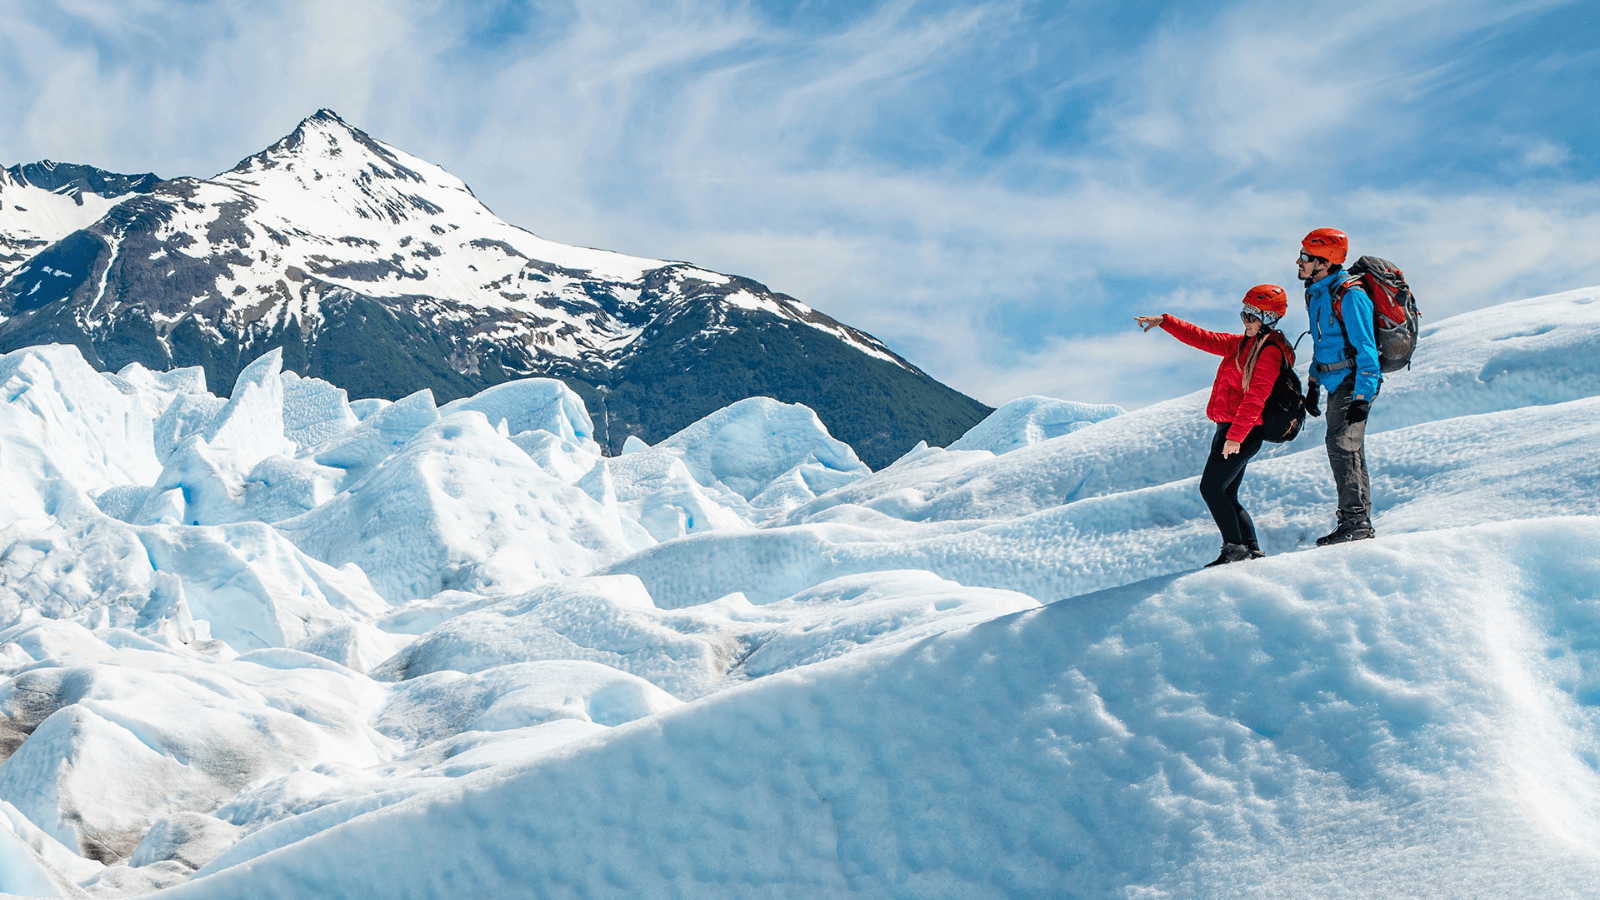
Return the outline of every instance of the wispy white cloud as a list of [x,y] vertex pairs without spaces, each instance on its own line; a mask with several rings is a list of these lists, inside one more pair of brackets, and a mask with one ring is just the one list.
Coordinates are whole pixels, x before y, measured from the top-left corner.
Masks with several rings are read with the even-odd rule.
[[1521,154],[1517,162],[1521,168],[1529,170],[1559,167],[1575,159],[1572,150],[1565,143],[1539,139],[1508,142]]
[[6,70],[0,109],[15,126],[0,139],[0,151],[9,159],[55,158],[96,163],[129,171],[155,170],[164,175],[210,175],[275,140],[320,105],[340,105],[358,121],[375,96],[419,95],[416,60],[434,55],[431,36],[417,31],[405,6],[373,0],[289,0],[273,4],[126,2],[79,0],[37,3],[0,1],[0,55],[15,60]]

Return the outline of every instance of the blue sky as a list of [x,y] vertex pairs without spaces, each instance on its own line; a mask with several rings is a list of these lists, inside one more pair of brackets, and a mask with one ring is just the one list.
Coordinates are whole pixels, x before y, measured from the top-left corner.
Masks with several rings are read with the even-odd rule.
[[[462,177],[501,217],[555,240],[695,263],[755,278],[880,337],[936,377],[993,405],[1029,392],[1133,407],[1207,386],[1214,362],[1168,339],[1135,331],[1132,315],[1165,311],[1231,330],[1243,291],[1261,281],[1294,286],[1291,262],[1304,231],[1329,224],[1351,232],[1355,250],[1396,259],[1413,279],[1426,321],[1497,302],[1600,283],[1600,7],[1574,2],[1136,3],[1098,2],[616,2],[301,0],[255,3],[190,0],[0,0],[0,162],[58,159],[165,176],[214,174],[272,142],[321,107]],[[1293,301],[1287,330],[1302,331],[1305,317]]]

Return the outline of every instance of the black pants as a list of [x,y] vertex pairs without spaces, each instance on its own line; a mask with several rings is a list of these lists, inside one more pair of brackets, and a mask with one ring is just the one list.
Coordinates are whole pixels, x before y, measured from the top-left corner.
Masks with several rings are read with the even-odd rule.
[[1262,440],[1259,427],[1253,429],[1241,444],[1239,452],[1224,459],[1222,452],[1231,423],[1220,423],[1218,427],[1200,480],[1199,489],[1226,543],[1245,545],[1254,549],[1259,547],[1252,519],[1236,498],[1247,464],[1261,450]]

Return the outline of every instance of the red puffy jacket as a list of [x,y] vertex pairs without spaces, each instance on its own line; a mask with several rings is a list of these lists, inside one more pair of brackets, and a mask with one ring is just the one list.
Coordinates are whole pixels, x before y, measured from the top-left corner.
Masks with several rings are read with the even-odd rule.
[[1252,340],[1243,335],[1209,331],[1170,315],[1164,315],[1161,328],[1188,345],[1223,357],[1217,371],[1207,409],[1207,418],[1218,423],[1232,423],[1226,439],[1242,443],[1253,428],[1261,423],[1265,403],[1273,388],[1285,359],[1293,367],[1295,354],[1278,331],[1264,331],[1255,341],[1264,341],[1252,368],[1248,390],[1243,383]]

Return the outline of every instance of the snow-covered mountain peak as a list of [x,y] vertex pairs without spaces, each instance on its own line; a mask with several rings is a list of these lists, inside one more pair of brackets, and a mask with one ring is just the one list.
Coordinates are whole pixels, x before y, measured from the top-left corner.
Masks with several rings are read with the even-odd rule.
[[[460,180],[439,167],[375,140],[326,109],[305,120],[288,136],[215,178],[168,180],[142,203],[106,216],[91,229],[106,247],[88,260],[92,245],[18,270],[23,281],[13,288],[26,306],[43,305],[59,296],[72,298],[92,331],[134,306],[148,309],[159,339],[171,351],[173,330],[188,320],[213,342],[250,341],[293,324],[304,333],[316,331],[326,320],[324,301],[367,297],[471,341],[485,324],[520,346],[519,357],[553,356],[579,362],[634,337],[641,323],[618,320],[642,276],[665,263],[552,243],[496,218]],[[131,273],[142,291],[95,284],[95,273]],[[595,303],[593,281],[605,282],[614,305]],[[182,282],[179,291],[161,289]]]
[[346,122],[327,108],[302,121],[289,135],[212,180],[217,183],[234,186],[251,195],[270,200],[286,200],[295,193],[327,200],[362,219],[397,225],[408,220],[425,220],[447,212],[469,216],[493,216],[474,198],[466,185],[443,169],[380,142]]
[[304,120],[289,134],[263,151],[240,162],[231,172],[248,172],[258,169],[269,169],[280,165],[291,166],[300,161],[320,163],[332,170],[342,165],[355,171],[363,170],[375,158],[383,161],[386,174],[390,177],[420,182],[446,180],[443,170],[419,160],[411,160],[420,164],[423,169],[435,169],[426,176],[399,161],[396,150],[373,139],[363,131],[347,123],[332,110],[324,108]]
[[[48,231],[18,227],[30,243],[0,263],[0,350],[64,340],[79,344],[92,364],[112,371],[135,361],[155,371],[201,364],[214,384],[231,384],[244,365],[274,347],[284,346],[286,367],[343,382],[355,396],[396,399],[426,387],[446,401],[519,376],[560,377],[594,389],[584,396],[601,411],[599,440],[615,453],[630,434],[656,443],[700,416],[745,397],[765,395],[814,407],[874,465],[885,465],[925,434],[952,441],[988,409],[937,384],[874,338],[753,281],[680,263],[556,243],[500,219],[447,170],[374,138],[325,108],[268,147],[215,177],[163,180],[141,197],[94,201],[43,192],[41,201],[68,209]],[[838,380],[916,382],[867,401],[838,391]],[[908,422],[920,414],[935,423],[913,435],[882,427],[883,420]],[[53,186],[99,184],[55,169],[42,172]],[[11,233],[9,200],[0,214],[0,239]],[[865,408],[908,401],[923,412]],[[653,423],[662,406],[672,407],[669,420]],[[696,384],[683,384],[680,375],[692,368]]]
[[[300,123],[289,135],[209,181],[241,193],[247,202],[235,215],[248,212],[277,221],[279,235],[309,234],[344,245],[343,255],[413,258],[422,261],[410,266],[395,264],[386,280],[417,294],[407,280],[428,282],[435,274],[446,275],[441,296],[464,296],[478,306],[504,306],[493,284],[532,261],[618,280],[634,280],[663,262],[554,244],[499,219],[474,196],[468,185],[442,168],[377,140],[325,108]],[[369,279],[356,277],[351,287],[363,291]],[[483,279],[470,274],[488,270],[498,277]]]

